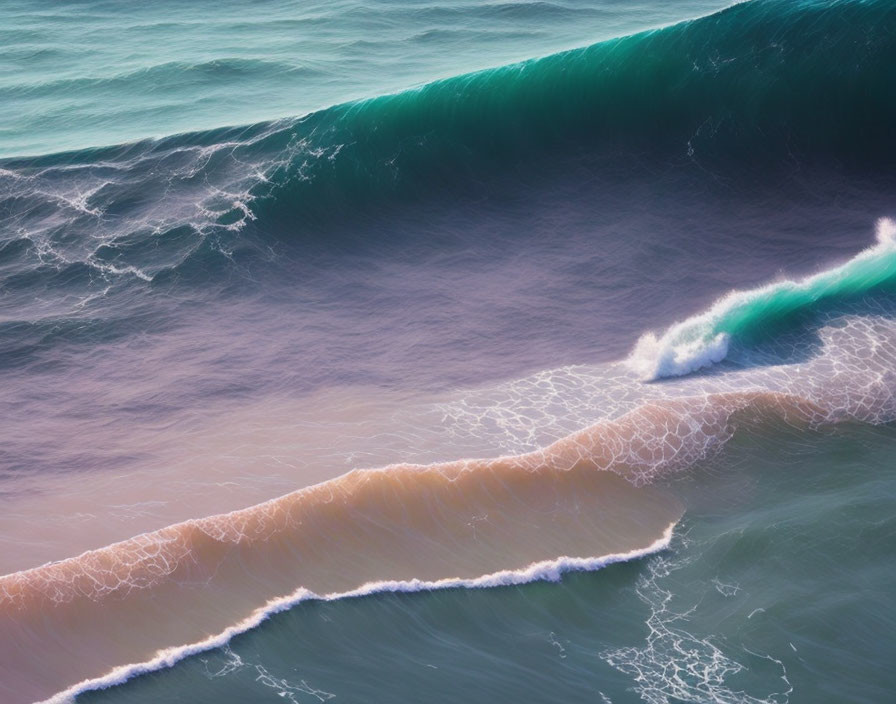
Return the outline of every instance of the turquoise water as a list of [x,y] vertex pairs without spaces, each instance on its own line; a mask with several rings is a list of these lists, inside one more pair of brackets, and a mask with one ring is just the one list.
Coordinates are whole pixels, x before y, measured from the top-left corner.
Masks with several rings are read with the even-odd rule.
[[127,5],[101,0],[50,5],[32,0],[6,1],[0,31],[0,157],[62,151],[295,116],[342,102],[393,92],[437,79],[526,59],[697,16],[728,4],[720,0],[689,0],[676,4],[566,1],[509,3],[457,0],[442,3],[384,0],[360,4],[351,0],[297,2],[280,0],[260,3],[235,0],[184,3],[171,0]]

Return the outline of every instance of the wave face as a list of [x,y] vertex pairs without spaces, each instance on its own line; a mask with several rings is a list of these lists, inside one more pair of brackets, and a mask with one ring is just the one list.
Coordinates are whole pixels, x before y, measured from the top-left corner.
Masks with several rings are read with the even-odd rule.
[[755,339],[767,328],[775,329],[775,324],[811,307],[833,300],[864,295],[892,283],[896,274],[896,223],[889,219],[881,219],[877,225],[876,244],[860,253],[844,264],[799,281],[784,280],[750,291],[734,291],[719,299],[708,311],[673,325],[659,337],[650,332],[641,337],[628,360],[631,367],[647,380],[688,374],[725,359],[733,340]]
[[[859,170],[885,169],[896,151],[896,140],[890,127],[896,115],[896,100],[890,87],[890,69],[896,56],[896,41],[888,30],[896,12],[890,2],[795,3],[763,0],[740,5],[698,20],[529,61],[435,82],[420,88],[320,110],[305,117],[183,135],[113,147],[0,161],[0,208],[10,234],[3,248],[42,281],[62,267],[70,280],[83,268],[105,277],[151,281],[160,274],[228,264],[234,256],[251,256],[270,244],[235,234],[248,224],[267,236],[295,238],[319,225],[427,197],[472,194],[500,174],[573,168],[570,160],[587,157],[611,172],[636,163],[651,169],[695,165],[727,177],[768,179],[770,171],[788,171],[814,164],[844,165]],[[86,235],[74,242],[64,234],[74,229]]]

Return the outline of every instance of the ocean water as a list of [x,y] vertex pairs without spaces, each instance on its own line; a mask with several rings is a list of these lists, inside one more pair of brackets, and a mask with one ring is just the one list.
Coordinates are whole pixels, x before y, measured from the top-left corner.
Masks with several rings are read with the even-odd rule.
[[4,702],[488,701],[705,702],[887,702],[893,690],[893,422],[896,417],[896,85],[896,6],[884,0],[752,0],[741,4],[687,3],[159,3],[124,10],[118,3],[6,3],[0,43],[0,573],[0,698]]
[[0,30],[0,157],[49,153],[298,116],[339,103],[403,90],[438,79],[544,55],[702,15],[725,6],[724,0],[684,0],[675,4],[582,1],[483,3],[467,0],[437,3],[384,0],[360,4],[351,0],[295,2],[282,0],[179,3],[172,0],[123,7],[113,1],[87,0],[50,6],[33,0],[11,0],[4,4],[4,22]]

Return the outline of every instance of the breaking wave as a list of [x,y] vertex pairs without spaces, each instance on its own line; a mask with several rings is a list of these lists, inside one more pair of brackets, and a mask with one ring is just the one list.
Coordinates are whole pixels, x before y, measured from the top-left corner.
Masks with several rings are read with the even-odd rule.
[[877,223],[876,243],[845,263],[798,281],[782,280],[748,291],[733,291],[721,298],[705,312],[675,324],[662,334],[647,333],[640,338],[628,360],[630,366],[646,380],[685,375],[718,362],[725,358],[734,341],[754,339],[766,329],[800,312],[824,302],[867,294],[896,280],[896,223],[885,217]]
[[[317,225],[430,197],[446,198],[475,191],[505,173],[547,174],[570,158],[585,155],[600,167],[616,171],[635,162],[652,169],[696,164],[723,174],[767,178],[770,171],[815,163],[885,171],[896,152],[896,94],[890,87],[896,40],[888,29],[896,19],[896,9],[889,1],[791,2],[756,0],[695,20],[533,60],[446,79],[403,92],[335,106],[300,117],[66,153],[0,160],[0,221],[6,234],[0,254],[15,254],[41,274],[85,264],[102,276],[146,283],[198,262],[200,271],[264,247],[239,233],[252,224],[255,232],[295,238]],[[65,233],[81,232],[76,242]]]

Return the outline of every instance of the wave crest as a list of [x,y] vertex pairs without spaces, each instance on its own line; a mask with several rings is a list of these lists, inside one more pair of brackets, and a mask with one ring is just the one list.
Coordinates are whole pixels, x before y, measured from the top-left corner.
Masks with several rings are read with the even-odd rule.
[[[888,169],[896,150],[896,95],[890,88],[896,37],[885,29],[896,21],[896,6],[888,2],[794,3],[754,0],[701,19],[520,63],[441,80],[415,89],[323,109],[300,118],[199,132],[111,147],[35,157],[0,160],[0,211],[18,237],[33,240],[35,262],[64,265],[77,260],[121,277],[140,271],[149,279],[209,253],[198,245],[212,240],[218,250],[230,253],[241,230],[257,219],[260,231],[291,233],[352,214],[433,195],[469,194],[515,167],[527,174],[542,173],[584,156],[611,173],[645,163],[652,170],[695,163],[719,173],[768,179],[770,171],[801,163]],[[185,228],[193,236],[153,248],[133,246]],[[73,228],[85,234],[75,245],[60,235]]]
[[640,338],[628,359],[628,365],[645,380],[651,381],[666,377],[686,375],[721,361],[727,356],[732,342],[761,336],[764,328],[825,301],[868,293],[896,280],[896,222],[888,218],[878,220],[876,231],[876,243],[845,263],[799,281],[783,280],[749,291],[732,291],[717,301],[705,312],[675,324],[662,334],[646,333]]

